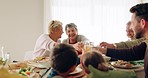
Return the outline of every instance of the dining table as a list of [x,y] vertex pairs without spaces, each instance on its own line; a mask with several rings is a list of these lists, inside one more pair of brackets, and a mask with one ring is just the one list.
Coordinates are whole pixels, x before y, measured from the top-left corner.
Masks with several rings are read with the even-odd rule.
[[[45,58],[39,57],[37,59],[25,60],[21,61],[17,61],[9,63],[5,65],[1,68],[0,69],[0,70],[4,68],[5,69],[9,72],[11,73],[9,74],[13,73],[17,73],[19,75],[24,76],[24,78],[47,78],[50,72],[51,68],[49,61],[49,58]],[[78,65],[75,71],[69,74],[68,77],[69,78],[86,78],[86,75],[84,70],[81,69],[83,68],[79,65]],[[31,75],[24,75],[24,72],[23,74],[19,72],[22,70],[30,68],[32,73],[29,74]]]
[[[32,72],[33,70],[33,75],[31,77],[27,76],[25,77],[30,78],[47,78],[47,77],[50,72],[51,67],[49,62],[49,58],[40,58],[36,59],[27,60],[16,62],[15,63],[13,62],[6,65],[5,66],[4,68],[8,70],[10,72],[18,73],[18,74],[23,75],[19,73],[19,72],[21,68],[26,68],[31,67]],[[117,67],[110,64],[110,62],[106,62],[109,66],[113,67],[115,70],[124,71],[134,71],[136,74],[137,78],[145,78],[144,67],[142,66],[137,67],[133,68],[127,68]],[[79,64],[73,72],[69,74],[68,78],[87,78],[89,74],[86,74],[81,64]]]

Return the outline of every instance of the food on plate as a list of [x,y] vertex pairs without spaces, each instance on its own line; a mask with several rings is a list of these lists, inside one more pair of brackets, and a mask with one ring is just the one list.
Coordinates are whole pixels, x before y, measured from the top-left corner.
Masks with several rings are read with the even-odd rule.
[[46,58],[44,57],[37,57],[33,60],[38,61],[40,61]]
[[21,63],[13,63],[9,64],[9,69],[16,69],[23,68],[27,68],[28,67],[27,63],[19,62]]
[[117,61],[112,63],[112,65],[116,67],[127,68],[132,68],[134,65],[129,62],[121,60],[119,60]]
[[15,65],[18,67],[27,67],[27,64],[25,63],[19,63]]
[[30,69],[32,68],[30,67],[26,68],[20,68],[19,72],[17,72],[23,76],[28,76],[28,77],[32,75],[30,74],[34,72]]

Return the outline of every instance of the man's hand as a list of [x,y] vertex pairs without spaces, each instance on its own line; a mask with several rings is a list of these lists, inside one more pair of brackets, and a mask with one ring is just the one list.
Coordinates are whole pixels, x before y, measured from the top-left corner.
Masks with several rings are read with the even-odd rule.
[[114,48],[116,47],[112,44],[110,44],[106,42],[101,42],[99,46],[102,47],[106,48],[104,47],[110,48]]
[[97,50],[96,51],[106,55],[107,49],[108,48],[103,48],[99,46],[95,47],[93,47],[93,50]]

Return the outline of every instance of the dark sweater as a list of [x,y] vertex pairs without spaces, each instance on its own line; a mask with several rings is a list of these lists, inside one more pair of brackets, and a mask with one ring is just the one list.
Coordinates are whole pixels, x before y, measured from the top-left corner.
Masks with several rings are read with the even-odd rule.
[[113,49],[107,48],[107,52],[106,55],[115,59],[123,60],[128,61],[140,60],[144,59],[144,66],[145,74],[145,78],[148,78],[148,50],[147,46],[145,42],[142,42],[142,43],[138,45],[128,49]]

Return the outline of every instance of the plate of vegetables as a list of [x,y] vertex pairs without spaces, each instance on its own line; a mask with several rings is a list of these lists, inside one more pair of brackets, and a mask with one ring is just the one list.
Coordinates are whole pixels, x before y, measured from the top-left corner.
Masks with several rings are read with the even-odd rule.
[[35,74],[35,71],[34,73],[32,69],[34,68],[28,67],[26,68],[20,68],[18,72],[20,75],[30,77],[28,78],[32,78]]

